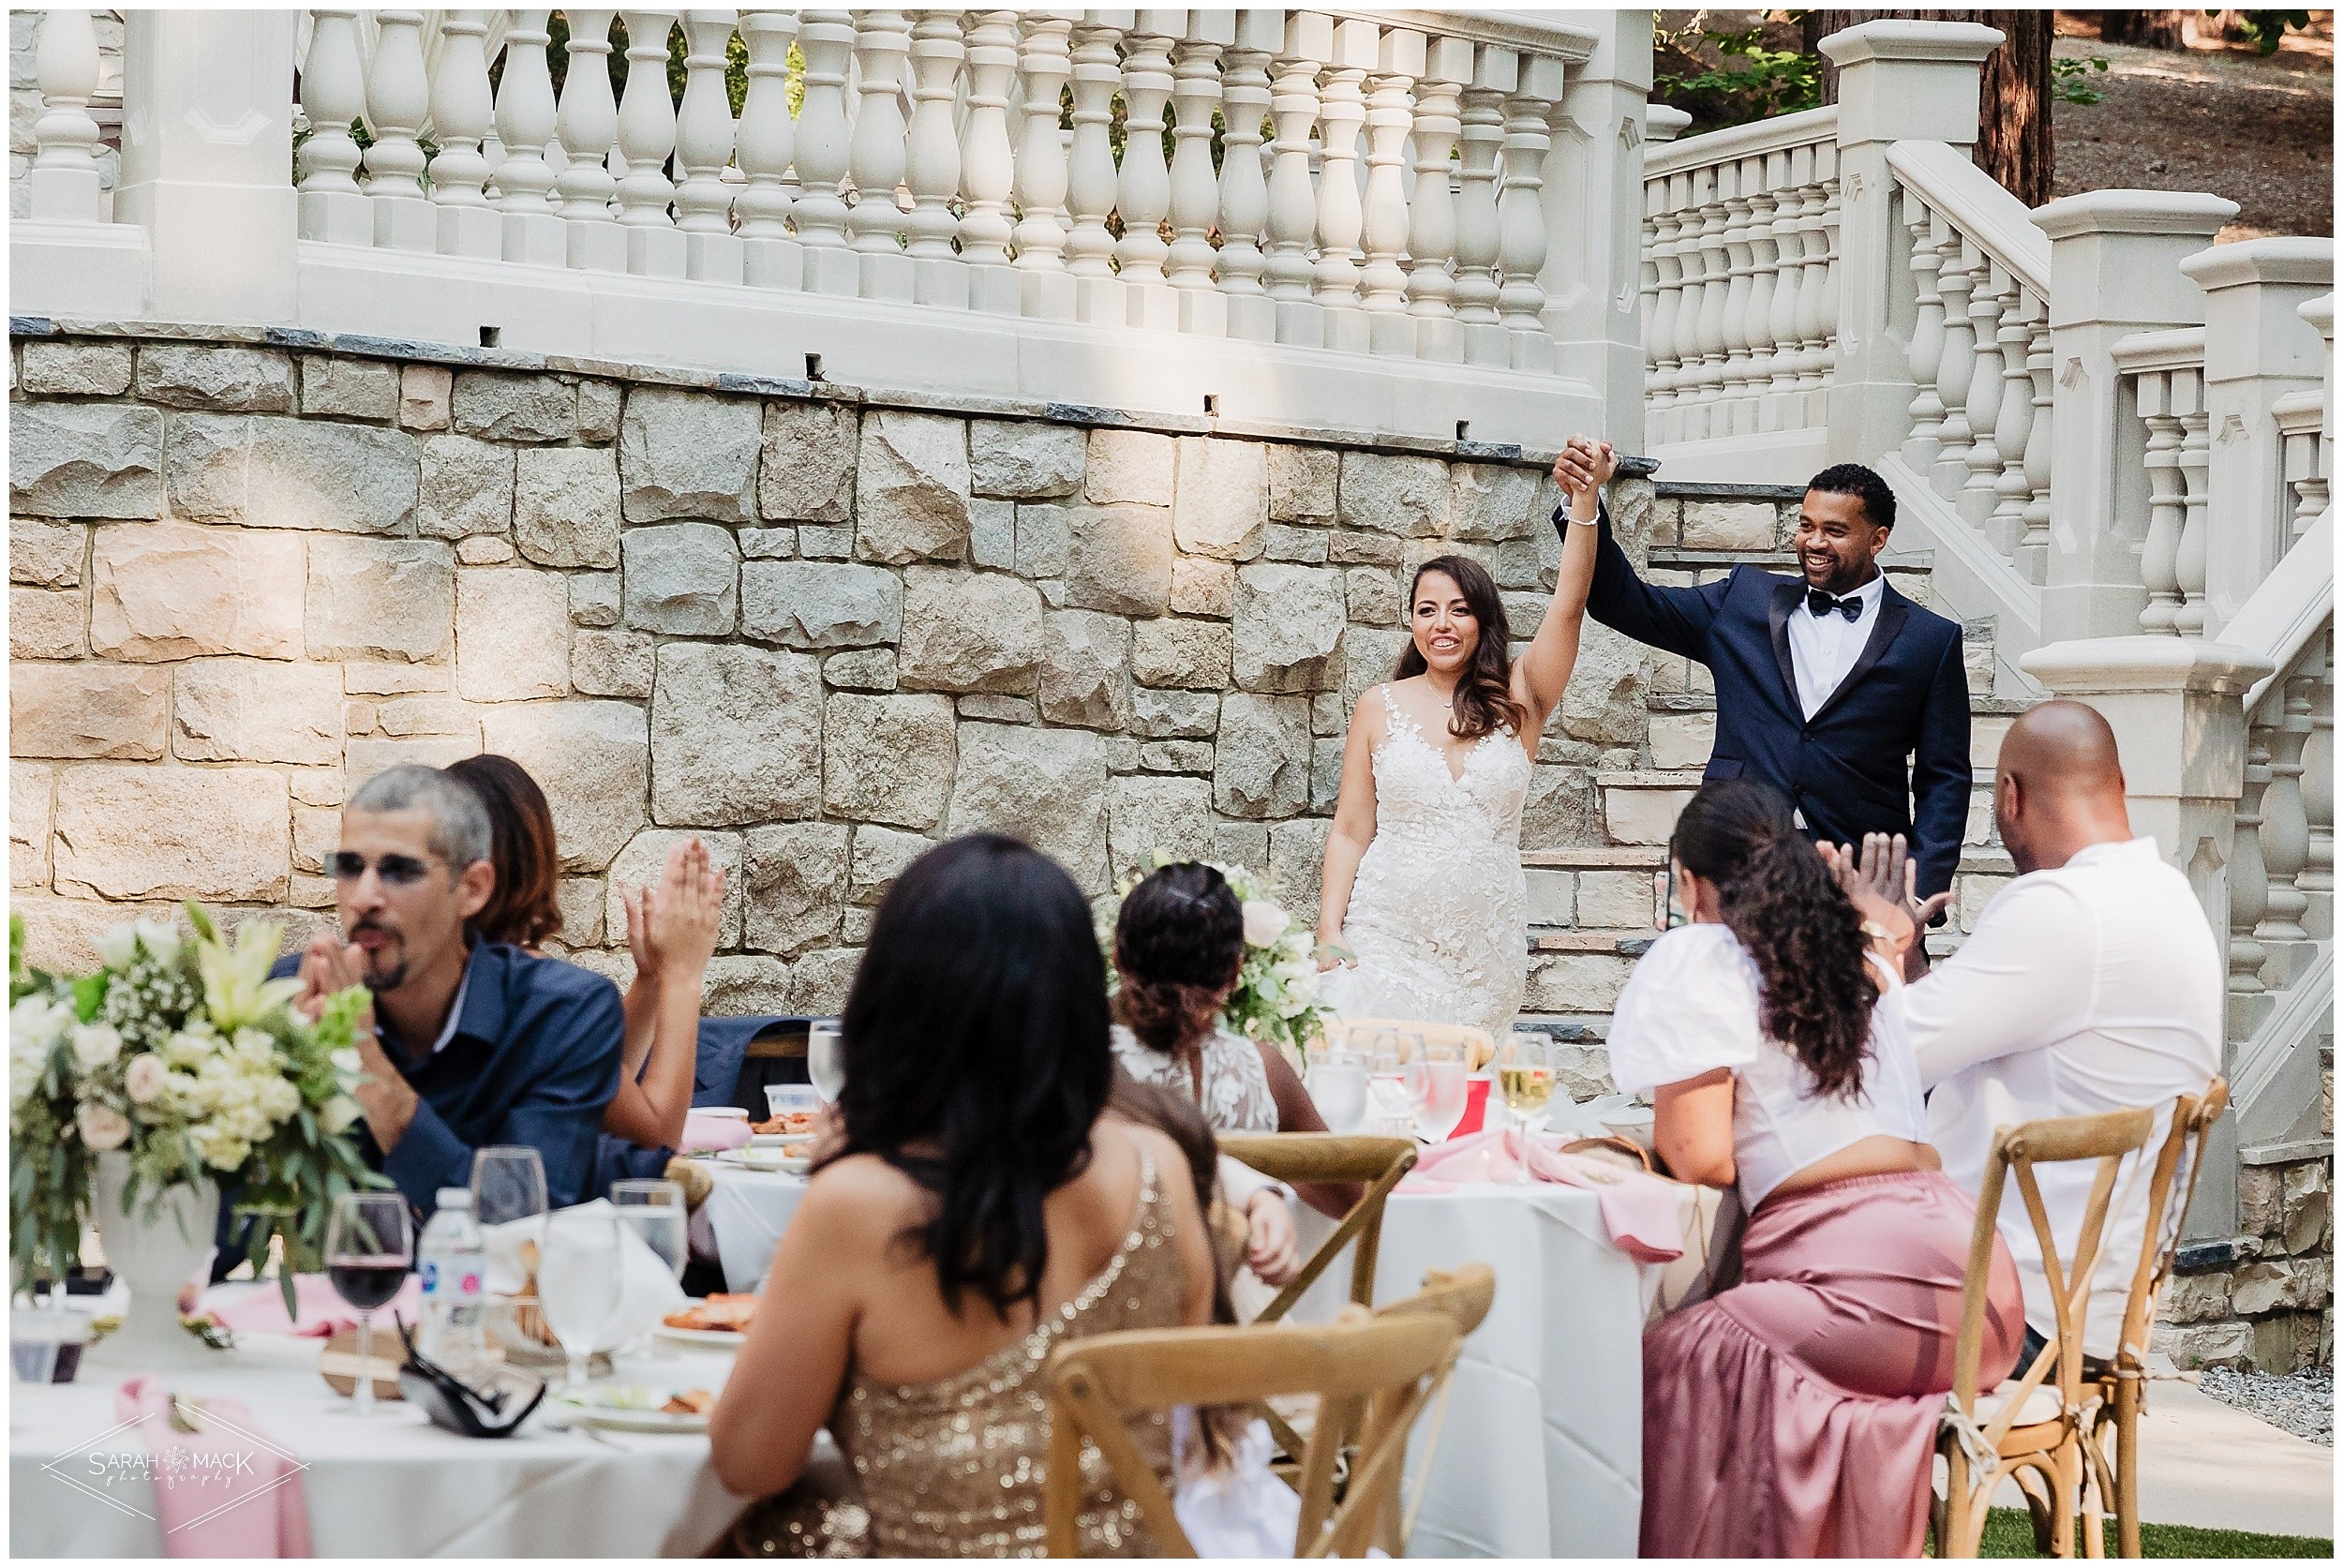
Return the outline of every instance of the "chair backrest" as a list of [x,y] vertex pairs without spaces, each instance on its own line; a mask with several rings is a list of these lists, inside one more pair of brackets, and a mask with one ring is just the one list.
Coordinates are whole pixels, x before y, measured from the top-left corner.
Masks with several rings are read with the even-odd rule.
[[2202,1097],[2180,1096],[2174,1102],[2170,1124],[2154,1169],[2142,1244],[2124,1317],[2117,1358],[2119,1365],[2135,1370],[2144,1368],[2153,1313],[2170,1272],[2180,1232],[2201,1173],[2205,1136],[2228,1107],[2227,1080],[2216,1076]]
[[1266,1323],[1281,1319],[1331,1264],[1343,1247],[1356,1238],[1350,1299],[1362,1306],[1371,1306],[1384,1206],[1390,1192],[1415,1164],[1418,1151],[1412,1139],[1331,1133],[1222,1133],[1216,1138],[1220,1152],[1274,1179],[1288,1183],[1366,1183],[1366,1191],[1359,1201],[1254,1322]]
[[1328,1038],[1347,1038],[1351,1031],[1393,1030],[1415,1034],[1428,1043],[1451,1043],[1465,1046],[1469,1071],[1479,1069],[1495,1057],[1496,1040],[1489,1031],[1467,1024],[1431,1021],[1364,1017],[1337,1017],[1327,1020]]
[[[1061,1344],[1044,1370],[1053,1407],[1044,1519],[1051,1556],[1080,1556],[1077,1522],[1084,1491],[1080,1463],[1084,1441],[1097,1447],[1124,1495],[1137,1505],[1158,1555],[1194,1556],[1164,1484],[1128,1435],[1132,1418],[1175,1406],[1245,1406],[1289,1395],[1319,1395],[1321,1415],[1302,1456],[1295,1557],[1363,1556],[1370,1544],[1404,1546],[1375,1533],[1392,1516],[1409,1431],[1455,1368],[1464,1322],[1485,1313],[1493,1281],[1485,1267],[1436,1278],[1421,1306],[1413,1299],[1371,1316],[1347,1308],[1344,1320],[1332,1324],[1145,1330],[1096,1336]],[[1354,1432],[1359,1440],[1340,1505],[1334,1501],[1337,1458]]]
[[[1983,1431],[1988,1441],[1997,1441],[2045,1379],[2055,1369],[2062,1401],[2071,1410],[2079,1399],[2082,1324],[2121,1160],[2143,1147],[2154,1127],[2154,1111],[2142,1108],[2079,1117],[2039,1120],[1997,1129],[1978,1194],[1955,1359],[1953,1401],[1965,1415],[1975,1416],[1987,1294],[2004,1190],[2013,1180],[2036,1232],[2057,1332],[2031,1366],[2022,1369],[2019,1385]],[[2039,1164],[2097,1160],[2097,1165],[2070,1257],[2062,1259],[2033,1169]]]

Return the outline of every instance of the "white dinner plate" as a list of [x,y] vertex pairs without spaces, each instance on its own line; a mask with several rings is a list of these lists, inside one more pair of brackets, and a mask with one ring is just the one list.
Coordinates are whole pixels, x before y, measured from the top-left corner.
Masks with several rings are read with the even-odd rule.
[[812,1162],[810,1157],[780,1156],[770,1150],[752,1147],[724,1151],[715,1157],[721,1162],[739,1168],[763,1173],[803,1175],[809,1171]]
[[725,1350],[738,1350],[746,1337],[740,1331],[682,1328],[660,1323],[652,1331],[657,1337],[673,1341]]
[[559,1396],[553,1401],[563,1418],[572,1423],[622,1431],[683,1434],[706,1433],[709,1423],[707,1414],[665,1411],[658,1408],[670,1396],[664,1391],[648,1396],[647,1408],[610,1402],[606,1391],[600,1391],[584,1402]]
[[810,1146],[814,1141],[815,1135],[812,1133],[752,1133],[749,1148],[767,1149],[797,1145]]

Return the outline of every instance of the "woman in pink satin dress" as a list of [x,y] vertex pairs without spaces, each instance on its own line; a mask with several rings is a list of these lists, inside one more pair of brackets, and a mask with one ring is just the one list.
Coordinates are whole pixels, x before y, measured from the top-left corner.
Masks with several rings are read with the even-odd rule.
[[[1671,848],[1681,899],[1694,921],[1655,942],[1622,993],[1608,1043],[1620,1089],[1654,1093],[1656,1145],[1679,1178],[1738,1189],[1748,1220],[1738,1284],[1664,1320],[1644,1337],[1643,1557],[1918,1557],[1924,1538],[1934,1433],[1951,1377],[1975,1203],[1945,1176],[1923,1137],[1923,1109],[1895,967],[1867,948],[1864,924],[1777,791],[1751,780],[1705,784],[1683,810]],[[2015,1267],[1996,1239],[1981,1371],[1991,1387],[2015,1363],[2025,1323]]]

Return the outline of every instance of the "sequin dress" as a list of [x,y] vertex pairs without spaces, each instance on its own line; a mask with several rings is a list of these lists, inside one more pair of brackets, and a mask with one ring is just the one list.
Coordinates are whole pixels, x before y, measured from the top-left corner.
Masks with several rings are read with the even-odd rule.
[[[1179,1326],[1185,1314],[1185,1274],[1174,1242],[1174,1213],[1149,1155],[1142,1151],[1141,1193],[1135,1223],[1112,1260],[1082,1291],[1027,1334],[964,1372],[933,1381],[900,1386],[852,1372],[829,1425],[859,1488],[857,1497],[825,1501],[826,1517],[813,1516],[813,1501],[784,1493],[752,1511],[734,1538],[745,1555],[998,1558],[1045,1556],[1043,1501],[1052,1419],[1042,1367],[1062,1340],[1121,1330]],[[1123,1496],[1096,1449],[1084,1445],[1083,1502],[1078,1523],[1085,1557],[1155,1556],[1135,1504]],[[1160,1473],[1171,1474],[1168,1420],[1160,1413],[1133,1425],[1132,1441]]]
[[1358,866],[1344,920],[1344,936],[1359,963],[1327,973],[1322,995],[1337,1015],[1409,1019],[1470,1024],[1502,1036],[1519,1011],[1527,977],[1527,889],[1520,862],[1521,818],[1533,769],[1518,736],[1506,729],[1492,731],[1465,751],[1462,770],[1452,774],[1447,757],[1382,686],[1388,733],[1373,752],[1376,833]]

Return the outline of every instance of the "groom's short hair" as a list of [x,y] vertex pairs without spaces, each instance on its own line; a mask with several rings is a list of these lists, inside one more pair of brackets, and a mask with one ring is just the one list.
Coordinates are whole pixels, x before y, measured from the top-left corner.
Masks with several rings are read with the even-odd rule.
[[1857,496],[1866,518],[1875,526],[1891,530],[1894,526],[1897,503],[1892,490],[1878,473],[1860,463],[1842,463],[1829,466],[1813,476],[1806,487],[1809,491]]

